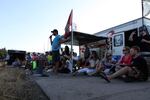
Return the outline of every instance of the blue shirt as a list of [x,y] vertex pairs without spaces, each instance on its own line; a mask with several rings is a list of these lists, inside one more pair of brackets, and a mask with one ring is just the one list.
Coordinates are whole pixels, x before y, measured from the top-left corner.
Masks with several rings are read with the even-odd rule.
[[56,38],[53,39],[52,46],[52,51],[58,51],[61,47],[60,43],[59,42],[61,37],[62,36],[58,35],[54,37]]

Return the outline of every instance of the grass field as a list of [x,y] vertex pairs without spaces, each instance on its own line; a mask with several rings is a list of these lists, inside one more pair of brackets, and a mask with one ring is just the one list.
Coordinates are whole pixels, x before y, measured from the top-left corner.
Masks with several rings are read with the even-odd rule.
[[0,100],[50,100],[47,97],[36,83],[34,80],[26,76],[26,75],[23,69],[17,68],[12,68],[0,67]]

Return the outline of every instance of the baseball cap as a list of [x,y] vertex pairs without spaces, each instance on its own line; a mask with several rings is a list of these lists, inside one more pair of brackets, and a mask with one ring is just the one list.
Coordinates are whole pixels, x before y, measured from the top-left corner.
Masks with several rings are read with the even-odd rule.
[[50,32],[54,33],[52,32],[57,32],[58,34],[58,30],[56,29],[54,29],[54,30]]

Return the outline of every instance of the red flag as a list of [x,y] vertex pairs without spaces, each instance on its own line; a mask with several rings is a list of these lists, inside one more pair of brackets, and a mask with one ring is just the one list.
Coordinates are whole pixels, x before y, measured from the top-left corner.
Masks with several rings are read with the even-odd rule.
[[68,19],[65,29],[64,39],[65,38],[66,38],[70,36],[69,32],[73,31],[71,30],[72,28],[72,21],[73,15],[73,11],[72,9]]

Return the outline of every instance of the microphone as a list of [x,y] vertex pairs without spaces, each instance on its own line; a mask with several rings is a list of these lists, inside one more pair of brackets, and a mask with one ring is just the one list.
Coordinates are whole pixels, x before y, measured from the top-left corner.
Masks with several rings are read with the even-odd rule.
[[53,33],[52,36],[51,34],[49,38],[52,38]]

